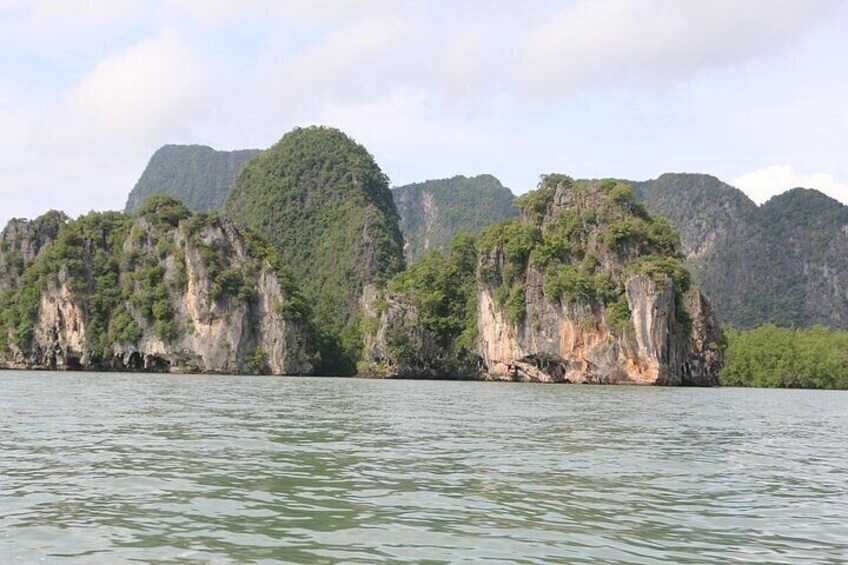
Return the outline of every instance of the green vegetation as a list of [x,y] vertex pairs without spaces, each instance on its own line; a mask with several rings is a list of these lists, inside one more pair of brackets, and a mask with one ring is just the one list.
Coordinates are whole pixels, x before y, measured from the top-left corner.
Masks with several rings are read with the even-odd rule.
[[512,192],[491,175],[481,175],[474,177],[457,176],[447,179],[433,180],[392,189],[392,195],[400,216],[400,225],[406,245],[406,258],[410,262],[421,257],[431,251],[447,251],[453,238],[461,232],[474,236],[487,226],[517,216],[519,212],[513,203],[514,199]]
[[[532,252],[540,242],[541,234],[538,227],[516,219],[491,226],[483,231],[478,241],[478,247],[482,253],[497,251],[503,254],[507,262],[506,267],[499,273],[501,282],[505,285],[509,286],[520,278],[525,271]],[[494,272],[486,270],[485,278],[491,277]]]
[[23,273],[16,287],[0,295],[0,349],[5,351],[13,344],[25,351],[30,350],[42,298],[46,290],[57,296],[63,286],[69,290],[74,304],[79,307],[86,338],[85,349],[95,360],[110,355],[116,344],[136,344],[148,331],[165,341],[175,341],[186,329],[179,326],[176,308],[188,285],[184,240],[188,238],[203,260],[210,295],[215,301],[247,303],[253,298],[258,279],[265,264],[277,273],[285,301],[280,307],[287,318],[303,322],[308,332],[311,328],[311,311],[271,247],[252,234],[237,234],[247,247],[249,257],[236,261],[231,237],[224,237],[226,230],[235,230],[213,214],[192,214],[177,200],[158,195],[149,199],[135,217],[116,212],[92,213],[59,225],[55,239]]
[[[476,335],[477,294],[475,273],[477,260],[477,253],[473,238],[467,234],[459,234],[451,243],[448,257],[437,251],[423,257],[393,279],[388,287],[391,292],[404,294],[406,298],[418,311],[421,323],[435,338],[440,347],[457,351],[460,356],[470,356],[473,352]],[[395,348],[404,347],[403,335],[397,335],[392,342]],[[394,353],[404,353],[399,350]]]
[[544,217],[549,211],[555,194],[557,184],[573,185],[573,179],[562,175],[549,175],[544,177],[542,182],[537,190],[529,192],[516,198],[516,204],[525,214],[529,220],[536,224],[541,223]]
[[235,182],[225,205],[226,214],[239,224],[262,234],[278,253],[283,263],[290,266],[295,279],[315,308],[316,323],[325,333],[323,357],[326,361],[323,372],[354,373],[361,346],[358,315],[358,302],[365,284],[384,282],[403,269],[403,242],[398,226],[398,217],[385,176],[366,149],[335,128],[311,127],[289,132],[272,148],[262,153],[245,166]]
[[50,211],[31,221],[23,219],[12,219],[0,235],[0,292],[14,287],[26,268],[33,262],[44,246],[55,239],[62,225],[66,223],[68,219],[65,214],[57,211]]
[[129,195],[125,210],[129,213],[137,213],[150,196],[158,194],[169,196],[184,202],[189,211],[202,212],[219,210],[222,206],[232,183],[245,164],[260,152],[256,150],[244,150],[228,152],[218,151],[205,146],[197,145],[180,146],[176,145],[166,145],[155,152],[137,183]]
[[808,329],[792,329],[767,325],[752,330],[742,331],[727,331],[726,336],[728,344],[725,361],[721,374],[721,384],[727,386],[773,387],[836,389],[848,389],[848,330],[829,330],[819,326]]
[[[493,299],[506,310],[508,320],[519,323],[526,313],[524,282],[529,266],[542,271],[544,295],[552,302],[566,301],[603,309],[612,327],[623,331],[631,317],[624,292],[626,280],[634,274],[645,275],[660,283],[671,282],[679,301],[690,286],[690,276],[683,264],[678,237],[665,220],[650,215],[636,200],[632,188],[613,180],[595,182],[574,180],[564,175],[547,175],[542,178],[539,189],[519,197],[516,202],[524,213],[524,219],[505,222],[488,227],[479,237],[478,247],[484,256],[480,269],[482,279],[495,286]],[[679,321],[684,328],[691,322],[681,313]],[[560,205],[553,205],[556,193],[562,201]]]
[[49,286],[57,287],[63,281],[80,303],[87,323],[86,330],[89,341],[86,345],[95,353],[100,353],[116,338],[137,335],[137,329],[123,316],[117,316],[110,322],[110,318],[122,309],[124,296],[119,278],[121,262],[121,245],[128,232],[129,224],[125,215],[113,212],[101,213],[93,212],[60,227],[56,240],[22,276],[18,287],[0,296],[0,311],[2,315],[2,345],[4,349],[9,345],[5,340],[11,331],[14,343],[24,349],[30,348],[42,293]]
[[147,199],[141,207],[137,215],[148,220],[155,226],[160,229],[164,229],[177,227],[181,221],[189,217],[190,213],[184,204],[175,198],[163,195],[154,195]]

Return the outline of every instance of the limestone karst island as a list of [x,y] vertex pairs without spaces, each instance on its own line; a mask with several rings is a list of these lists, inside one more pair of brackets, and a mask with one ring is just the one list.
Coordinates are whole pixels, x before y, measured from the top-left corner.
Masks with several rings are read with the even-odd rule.
[[[165,146],[155,153],[128,198],[125,212],[92,212],[75,219],[53,210],[33,220],[14,219],[3,230],[0,256],[0,366],[10,369],[28,369],[385,377],[712,386],[720,383],[771,386],[845,387],[844,353],[822,353],[825,368],[814,374],[806,370],[799,346],[816,355],[846,340],[841,333],[827,331],[848,321],[848,305],[839,298],[836,280],[848,270],[842,229],[848,222],[847,208],[815,191],[797,189],[757,207],[738,190],[707,175],[668,174],[651,181],[579,180],[560,173],[542,174],[537,188],[516,198],[491,175],[434,180],[393,188],[367,149],[337,129],[316,126],[293,129],[269,149],[220,152],[204,146]],[[788,342],[792,347],[771,364],[754,356]],[[777,373],[772,364],[791,358],[797,367]],[[814,209],[813,223],[801,224],[795,218]],[[773,325],[818,328],[785,330]]]
[[513,565],[834,565],[848,563],[848,267],[848,0],[0,0],[0,521],[0,565],[12,564]]

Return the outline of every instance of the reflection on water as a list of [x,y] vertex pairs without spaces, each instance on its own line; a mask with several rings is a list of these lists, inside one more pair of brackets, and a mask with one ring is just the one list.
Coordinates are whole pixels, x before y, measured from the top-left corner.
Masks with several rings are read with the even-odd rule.
[[475,383],[2,372],[0,376],[0,561],[108,563],[135,561],[218,563],[267,562],[338,563],[411,562],[590,563],[845,563],[848,552],[848,393],[727,389],[676,389]]

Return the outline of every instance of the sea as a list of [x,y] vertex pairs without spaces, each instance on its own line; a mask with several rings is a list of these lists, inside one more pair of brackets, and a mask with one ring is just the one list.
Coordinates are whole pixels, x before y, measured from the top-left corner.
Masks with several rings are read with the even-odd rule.
[[848,392],[725,388],[710,389],[442,381],[411,381],[328,378],[24,372],[0,371],[0,563],[344,563],[791,564],[848,564]]

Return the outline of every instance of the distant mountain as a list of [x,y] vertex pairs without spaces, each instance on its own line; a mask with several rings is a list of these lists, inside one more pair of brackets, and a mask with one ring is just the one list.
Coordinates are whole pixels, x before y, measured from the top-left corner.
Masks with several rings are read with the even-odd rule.
[[392,192],[401,220],[401,227],[405,242],[405,255],[408,262],[434,250],[446,250],[453,237],[460,232],[476,234],[489,225],[519,216],[519,210],[514,204],[514,194],[492,175],[484,174],[473,177],[457,176],[447,179],[432,180],[394,188]]
[[721,319],[733,326],[747,328],[769,323],[785,326],[805,327],[817,324],[837,328],[848,326],[848,207],[815,190],[797,188],[773,198],[759,207],[741,191],[711,176],[694,174],[665,174],[654,180],[631,183],[638,197],[651,212],[664,216],[681,235],[682,247],[695,278],[713,302]]
[[243,166],[261,151],[257,150],[218,151],[206,146],[198,145],[165,145],[155,152],[137,183],[129,195],[125,208],[126,213],[136,213],[149,196],[156,194],[166,195],[182,201],[190,211],[199,212],[218,210],[222,207],[230,186]]

